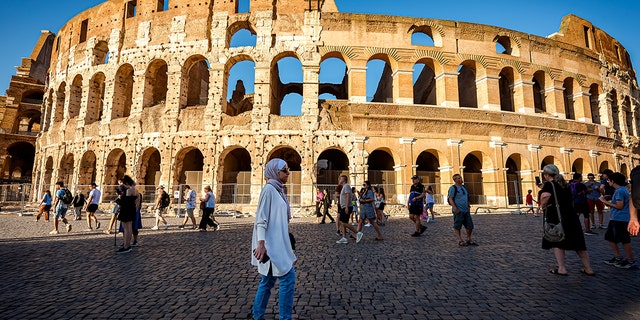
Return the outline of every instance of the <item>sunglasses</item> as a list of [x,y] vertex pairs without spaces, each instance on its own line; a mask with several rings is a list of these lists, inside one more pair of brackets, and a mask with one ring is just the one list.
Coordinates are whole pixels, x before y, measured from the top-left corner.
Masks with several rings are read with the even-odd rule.
[[289,168],[286,168],[286,167],[280,170],[280,171],[286,174],[289,173]]

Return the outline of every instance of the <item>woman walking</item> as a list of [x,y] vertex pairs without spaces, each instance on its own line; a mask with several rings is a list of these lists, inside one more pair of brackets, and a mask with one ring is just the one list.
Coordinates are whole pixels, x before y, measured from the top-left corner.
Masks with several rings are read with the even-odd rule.
[[319,189],[321,188],[316,188],[316,224],[320,223],[320,220],[323,215],[321,211],[324,205],[324,193]]
[[120,220],[123,232],[123,244],[122,248],[118,249],[116,253],[124,253],[131,252],[131,244],[133,229],[133,223],[136,218],[137,211],[139,206],[139,194],[135,187],[135,183],[131,177],[126,175],[122,178],[123,184],[126,189],[120,196],[117,201],[119,208],[118,220]]
[[[568,275],[565,260],[565,251],[568,250],[576,251],[584,267],[580,272],[587,275],[595,275],[590,265],[589,256],[587,252],[583,231],[578,217],[573,210],[572,197],[571,191],[567,183],[559,173],[559,169],[554,164],[549,164],[544,167],[543,172],[543,179],[544,183],[539,201],[542,208],[546,208],[546,214],[545,219],[551,223],[558,223],[558,214],[561,216],[561,224],[564,230],[565,236],[564,240],[557,242],[552,242],[543,238],[542,243],[542,249],[553,249],[557,264],[557,268],[552,268],[549,272],[556,275],[560,275],[564,276]],[[556,203],[559,204],[559,208],[560,212],[558,213]]]
[[215,232],[219,228],[217,223],[212,218],[213,213],[215,209],[215,196],[212,192],[211,186],[207,186],[204,188],[205,196],[200,200],[204,203],[204,207],[202,210],[203,215],[201,219],[198,231],[203,232],[207,231],[207,225],[211,226]]
[[264,174],[268,180],[259,197],[253,231],[251,264],[258,267],[258,272],[262,275],[255,297],[251,315],[253,319],[263,319],[273,286],[276,280],[279,280],[279,294],[278,298],[279,312],[279,319],[291,319],[294,297],[294,289],[296,277],[293,264],[296,260],[291,243],[288,227],[291,216],[289,203],[284,191],[284,185],[289,179],[289,169],[287,164],[284,160],[275,158],[267,163]]

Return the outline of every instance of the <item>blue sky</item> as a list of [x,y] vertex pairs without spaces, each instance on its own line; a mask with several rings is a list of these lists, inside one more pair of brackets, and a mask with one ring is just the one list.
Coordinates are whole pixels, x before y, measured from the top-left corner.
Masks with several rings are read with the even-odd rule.
[[[630,53],[632,62],[636,65],[640,64],[640,41],[637,36],[640,31],[637,21],[640,13],[640,1],[619,0],[601,1],[589,0],[575,1],[571,0],[557,1],[546,0],[519,2],[502,0],[498,1],[470,1],[466,0],[448,1],[406,0],[335,0],[340,10],[344,12],[370,13],[443,19],[488,24],[542,36],[557,32],[563,16],[572,13],[590,21],[617,39]],[[29,56],[42,30],[49,30],[56,33],[69,18],[84,10],[106,1],[107,0],[71,0],[61,1],[39,0],[22,0],[20,1],[3,1],[0,17],[0,28],[3,32],[4,45],[0,53],[0,94],[4,95],[11,77],[16,71],[14,66],[20,65],[22,57]]]

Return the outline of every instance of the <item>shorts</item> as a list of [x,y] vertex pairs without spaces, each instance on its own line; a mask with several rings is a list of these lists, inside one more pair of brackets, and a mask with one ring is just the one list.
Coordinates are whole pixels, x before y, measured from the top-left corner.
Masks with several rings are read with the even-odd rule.
[[414,205],[410,205],[409,208],[409,214],[412,215],[421,215],[423,212],[423,207],[421,206]]
[[588,204],[589,210],[590,212],[594,212],[594,208],[597,209],[598,212],[602,213],[604,209],[604,205],[602,201],[598,200],[600,199],[594,200],[588,199]]
[[190,218],[194,218],[194,209],[196,208],[187,208],[186,211],[186,216],[188,216]]
[[349,223],[350,218],[350,214],[347,214],[345,208],[339,208],[339,221],[345,223]]
[[49,212],[52,206],[50,205],[43,205],[43,207],[42,211],[45,212]]
[[466,230],[473,230],[474,227],[470,212],[461,212],[457,214],[454,213],[453,217],[454,219],[454,229],[459,230],[464,226]]
[[533,203],[531,203],[529,204],[526,205],[531,209],[533,209]]
[[622,221],[615,221],[613,220],[609,222],[604,238],[606,240],[613,243],[620,243],[625,244],[630,243],[630,235],[628,231],[628,222]]
[[91,213],[95,213],[96,212],[98,208],[98,204],[90,204],[87,208],[87,210],[86,211]]
[[578,214],[583,214],[585,219],[589,218],[589,215],[590,209],[588,205],[588,203],[574,203],[574,212]]
[[157,208],[155,211],[155,214],[156,218],[160,218],[164,215],[162,214],[166,214],[167,208],[165,207],[161,208]]
[[68,209],[67,207],[59,206],[57,206],[55,212],[54,218],[59,219],[64,219],[67,211]]
[[380,210],[384,210],[385,206],[385,203],[383,202],[381,202],[378,207],[377,209]]
[[375,221],[376,219],[376,215],[374,211],[372,210],[361,210],[360,215],[360,219],[368,219],[371,221]]
[[430,209],[433,209],[435,203],[434,202],[430,202],[426,204],[426,207]]

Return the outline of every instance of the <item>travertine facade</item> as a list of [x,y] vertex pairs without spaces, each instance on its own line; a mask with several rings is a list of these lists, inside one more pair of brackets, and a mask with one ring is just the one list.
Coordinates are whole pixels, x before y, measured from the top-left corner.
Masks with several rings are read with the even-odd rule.
[[[238,13],[248,1],[139,0],[109,0],[72,18],[56,35],[44,97],[41,136],[37,139],[34,169],[35,191],[41,191],[59,180],[75,185],[85,185],[94,180],[101,185],[115,184],[115,177],[127,172],[144,185],[161,183],[175,190],[182,184],[212,184],[223,202],[235,195],[248,195],[243,202],[256,204],[264,164],[274,156],[286,158],[294,172],[291,193],[299,194],[302,205],[314,202],[313,190],[295,184],[335,183],[336,174],[349,172],[356,186],[366,177],[374,183],[387,184],[387,196],[392,201],[402,201],[406,188],[392,185],[407,184],[415,171],[441,192],[451,183],[451,174],[462,171],[477,202],[498,205],[515,202],[513,184],[520,190],[530,188],[542,164],[556,163],[564,174],[595,172],[608,168],[625,172],[638,163],[639,92],[629,56],[621,44],[589,22],[572,15],[564,17],[559,32],[546,38],[492,26],[444,20],[341,13],[332,0],[252,0],[248,12]],[[242,60],[255,62],[255,92],[247,94],[242,83],[227,83],[231,68]],[[347,65],[343,83],[319,83],[320,64],[328,58],[338,58]],[[290,56],[301,62],[302,83],[284,83],[279,78],[277,61]],[[374,96],[366,97],[368,61],[381,59],[385,66]],[[298,116],[282,116],[280,105],[286,95],[293,93],[303,96]],[[230,46],[232,38],[239,30],[256,35],[256,46]],[[430,46],[411,43],[416,34],[432,39]],[[415,64],[425,65],[414,84]],[[334,100],[318,100],[325,92],[338,98]],[[226,187],[251,183],[244,190]],[[226,98],[230,87],[235,87],[232,99]]]

